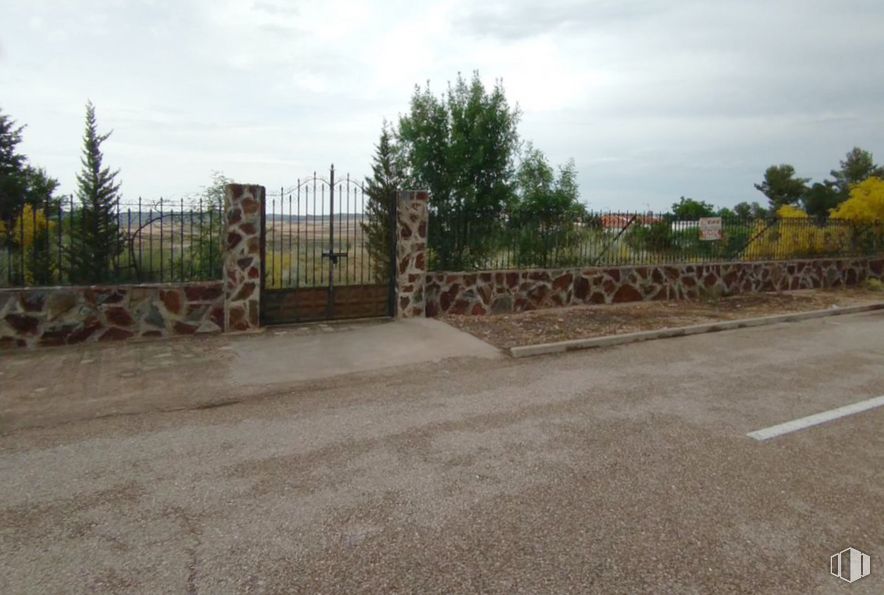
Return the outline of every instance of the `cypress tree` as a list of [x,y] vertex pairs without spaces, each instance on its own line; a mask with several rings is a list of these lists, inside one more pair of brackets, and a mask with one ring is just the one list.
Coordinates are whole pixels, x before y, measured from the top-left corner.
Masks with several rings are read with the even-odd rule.
[[82,170],[77,176],[79,207],[71,229],[72,242],[69,256],[71,281],[83,283],[98,283],[110,281],[116,271],[116,260],[125,245],[116,215],[120,198],[120,183],[116,180],[119,170],[112,171],[103,164],[102,144],[112,133],[102,134],[98,132],[94,105],[89,101],[86,107],[86,125],[83,139]]
[[388,281],[391,274],[391,221],[397,193],[402,184],[401,169],[397,165],[397,151],[388,124],[384,122],[373,160],[372,167],[372,176],[365,179],[365,189],[368,199],[366,203],[362,228],[366,238],[367,248],[375,281],[381,283]]

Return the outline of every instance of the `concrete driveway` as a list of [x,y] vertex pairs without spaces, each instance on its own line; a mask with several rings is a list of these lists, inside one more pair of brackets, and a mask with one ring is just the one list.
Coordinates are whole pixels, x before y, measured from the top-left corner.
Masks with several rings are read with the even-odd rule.
[[[195,390],[186,365],[168,365],[180,381],[165,383],[167,395],[141,388],[112,402],[115,412],[96,419],[52,417],[36,392],[15,407],[0,446],[0,593],[87,592],[495,592],[884,593],[884,408],[873,409],[759,442],[747,433],[884,394],[884,314],[880,312],[522,360],[461,358],[355,373],[345,377],[274,384],[248,393],[229,379],[205,386],[213,398],[200,402],[183,393]],[[829,556],[851,545],[872,556],[872,574],[851,585],[829,575]],[[72,385],[68,412],[91,407],[90,399],[102,400],[104,387]],[[11,411],[5,378],[16,365],[2,359],[3,411]],[[53,357],[74,357],[45,352],[43,365],[51,375]],[[177,397],[181,411],[162,410]]]
[[499,350],[438,320],[429,319],[389,320],[273,327],[252,335],[221,335],[135,343],[95,344],[76,347],[0,353],[0,434],[26,427],[44,426],[93,418],[154,411],[169,411],[227,405],[249,397],[286,393],[290,386],[336,378],[338,382],[360,382],[348,377],[392,368],[413,369],[440,361],[465,358],[496,359],[504,357]]

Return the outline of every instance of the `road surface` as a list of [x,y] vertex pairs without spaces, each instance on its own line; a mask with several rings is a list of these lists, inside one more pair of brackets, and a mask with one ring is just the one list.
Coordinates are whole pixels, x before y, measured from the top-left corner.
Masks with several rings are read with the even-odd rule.
[[[746,434],[785,422],[884,395],[884,313],[878,312],[521,360],[465,358],[391,368],[243,393],[241,387],[212,385],[212,400],[193,402],[185,360],[166,367],[164,397],[133,391],[133,404],[118,396],[112,412],[90,419],[49,415],[35,393],[30,410],[20,403],[0,442],[0,593],[172,592],[177,593],[389,592],[884,593],[884,406],[759,442]],[[872,574],[850,585],[829,574],[829,556],[850,545],[872,556]],[[89,377],[83,376],[65,411],[89,410]],[[7,377],[17,374],[13,356],[0,362]],[[178,410],[151,405],[153,399],[184,404]]]

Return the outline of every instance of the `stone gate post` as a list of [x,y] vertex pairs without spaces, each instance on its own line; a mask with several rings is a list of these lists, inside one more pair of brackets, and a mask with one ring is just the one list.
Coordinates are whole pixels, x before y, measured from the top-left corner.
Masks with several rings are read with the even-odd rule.
[[425,317],[425,289],[427,269],[428,205],[429,194],[425,192],[404,191],[398,193],[397,200],[396,293],[396,318]]
[[261,239],[262,227],[261,222],[265,197],[265,187],[258,185],[228,184],[225,189],[225,214],[226,220],[225,247],[223,259],[223,267],[225,298],[224,316],[225,332],[257,330],[260,326],[260,288],[263,271],[261,259]]

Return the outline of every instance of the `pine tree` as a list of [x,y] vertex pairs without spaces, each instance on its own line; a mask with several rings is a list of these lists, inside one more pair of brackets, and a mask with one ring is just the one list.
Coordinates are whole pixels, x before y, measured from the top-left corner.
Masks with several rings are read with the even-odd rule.
[[15,121],[9,116],[0,112],[0,221],[4,222],[7,228],[11,227],[13,221],[23,204],[27,181],[26,171],[27,163],[26,157],[17,151],[17,146],[22,140],[22,131],[25,126],[17,126]]
[[366,204],[362,229],[367,238],[367,248],[375,281],[379,283],[387,282],[392,272],[391,265],[391,225],[397,192],[402,186],[401,168],[397,166],[397,152],[388,123],[384,122],[373,160],[371,177],[365,179],[365,191],[368,197]]
[[884,167],[876,165],[872,153],[855,146],[851,151],[847,153],[844,160],[840,161],[840,168],[830,172],[834,179],[832,183],[837,190],[839,203],[847,200],[850,195],[851,187],[862,182],[870,177],[884,177]]
[[112,171],[102,164],[103,160],[101,145],[112,133],[98,134],[94,105],[89,101],[86,107],[86,125],[83,140],[82,170],[77,176],[79,209],[73,223],[71,249],[69,254],[71,281],[83,283],[98,283],[110,281],[116,270],[116,260],[124,246],[117,213],[120,196],[120,183],[116,180],[119,170]]

